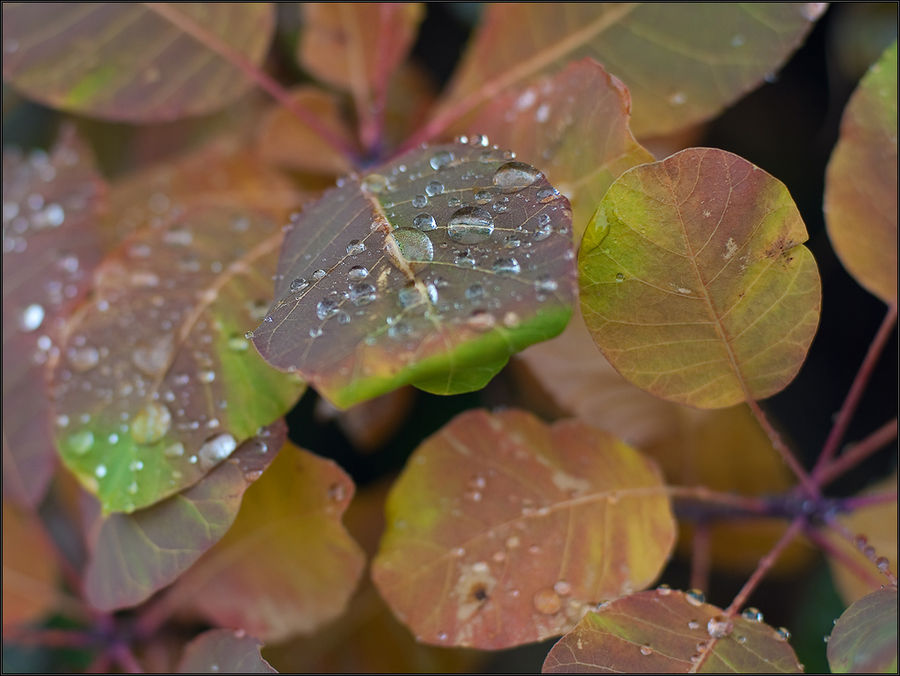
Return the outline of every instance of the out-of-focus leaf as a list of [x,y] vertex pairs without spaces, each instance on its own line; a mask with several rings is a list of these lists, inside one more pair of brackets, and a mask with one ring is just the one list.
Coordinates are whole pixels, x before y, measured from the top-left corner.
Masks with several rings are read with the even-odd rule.
[[56,590],[59,574],[55,552],[44,531],[41,523],[32,513],[21,510],[4,499],[2,510],[2,624],[5,629],[39,619],[53,609],[57,597]]
[[638,3],[499,3],[486,6],[482,21],[455,74],[438,114],[464,114],[494,98],[501,91],[537,75],[558,70],[568,62],[590,56],[625,83],[634,99],[633,130],[638,137],[662,134],[710,117],[760,83],[765,75],[777,69],[801,42],[824,8],[822,4]]
[[[272,108],[260,126],[258,138],[260,156],[267,161],[287,169],[332,175],[348,173],[352,167],[347,157],[339,152],[319,135],[297,119],[289,110],[279,105]],[[294,100],[313,113],[331,130],[350,145],[354,143],[353,135],[345,122],[339,99],[335,94],[324,91],[317,87],[305,85],[295,89],[292,93]]]
[[803,243],[807,238],[806,228],[784,184],[737,155],[716,149],[690,148],[659,162],[638,166],[624,173],[609,189],[587,229],[579,255],[582,312],[592,336],[611,364],[628,380],[659,397],[701,408],[721,408],[774,394],[787,385],[799,370],[817,328],[821,299],[821,286],[815,260]]
[[343,411],[335,407],[325,399],[318,399],[316,403],[315,415],[318,420],[335,420],[342,431],[354,445],[358,451],[365,452],[374,451],[389,439],[406,420],[415,402],[415,390],[407,386],[353,406]]
[[260,654],[261,642],[241,630],[214,629],[205,632],[194,639],[187,645],[177,668],[177,673],[278,673]]
[[628,91],[621,82],[587,56],[551,77],[545,77],[527,87],[509,92],[490,103],[465,127],[466,131],[486,134],[494,143],[515,149],[521,159],[542,168],[552,182],[572,203],[574,238],[578,241],[595,209],[611,183],[625,170],[655,160],[633,137],[628,126],[631,103]]
[[898,617],[897,606],[898,593],[896,586],[890,586],[872,593],[854,602],[838,619],[828,642],[827,655],[832,673],[896,673],[898,666],[897,647]]
[[[858,508],[851,513],[837,516],[838,521],[854,535],[862,535],[866,540],[860,545],[872,547],[876,555],[887,557],[889,569],[896,574],[898,567],[898,542],[897,538],[898,520],[898,506],[895,500]],[[861,578],[835,557],[828,556],[828,561],[837,588],[844,601],[849,604],[880,588],[886,581],[875,568],[871,560],[850,543],[828,529],[824,529],[821,534],[828,538],[832,545],[854,561],[861,570],[870,572],[866,579]],[[875,495],[883,493],[897,493],[897,478],[896,474],[876,483],[860,495]]]
[[94,607],[106,611],[137,605],[156,591],[172,582],[222,537],[235,521],[244,492],[259,477],[279,451],[286,437],[286,426],[280,420],[237,448],[231,456],[196,484],[179,494],[132,514],[112,514],[103,519],[84,574],[85,597]]
[[45,365],[50,354],[56,351],[61,325],[66,314],[83,298],[90,284],[90,275],[100,258],[95,223],[106,189],[95,169],[90,151],[68,126],[49,154],[36,150],[27,155],[12,150],[4,151],[2,196],[3,248],[3,496],[21,505],[34,506],[42,499],[56,463],[45,380]]
[[862,286],[889,304],[897,302],[897,44],[896,39],[863,78],[844,111],[838,143],[834,150],[826,172],[825,210],[829,237],[836,252],[844,266]]
[[244,333],[254,322],[257,309],[271,293],[271,279],[282,234],[277,224],[260,212],[229,207],[196,207],[165,227],[146,227],[131,237],[107,258],[95,272],[95,297],[75,314],[67,326],[67,337],[52,375],[57,440],[62,459],[89,491],[97,495],[106,511],[133,512],[191,486],[260,428],[283,415],[299,397],[303,387],[295,378],[272,370],[253,350]]
[[388,529],[373,565],[373,581],[396,615],[425,643],[498,649],[535,641],[567,631],[579,621],[589,604],[649,585],[663,568],[674,542],[674,523],[664,486],[654,463],[610,435],[573,420],[549,427],[525,411],[505,411],[493,414],[478,410],[462,414],[418,447],[389,497],[387,508]]
[[384,139],[387,147],[395,148],[408,138],[412,131],[425,122],[427,115],[437,96],[437,85],[432,76],[426,69],[415,62],[405,61],[392,75],[388,88],[384,116]]
[[[136,122],[164,121],[215,112],[239,97],[251,84],[237,66],[152,8],[136,3],[22,3],[3,4],[3,77],[25,95],[53,107],[112,120]],[[258,67],[266,55],[274,29],[275,11],[271,3],[165,3],[168,11],[198,25]]]
[[182,606],[197,610],[216,624],[242,628],[268,642],[279,641],[298,633],[309,633],[340,615],[345,608],[357,584],[365,562],[363,553],[341,523],[341,516],[352,497],[354,487],[349,477],[333,462],[287,444],[261,479],[246,492],[236,521],[225,537],[180,578],[175,589]]
[[720,608],[703,602],[697,595],[666,589],[660,589],[636,593],[620,598],[585,616],[578,626],[553,646],[544,663],[542,673],[590,673],[607,672],[652,673],[797,673],[803,669],[783,634],[764,623],[739,616],[728,619]]
[[359,179],[350,178],[305,209],[286,237],[278,266],[274,304],[252,340],[267,362],[282,370],[296,371],[334,404],[344,408],[409,383],[433,393],[450,394],[480,389],[503,367],[512,353],[560,332],[570,316],[575,280],[568,203],[535,168],[512,160],[511,154],[485,146],[480,138],[468,144],[458,143],[417,149]]
[[384,108],[389,79],[406,56],[414,41],[424,14],[424,6],[420,3],[305,3],[301,6],[304,20],[298,50],[298,59],[303,66],[319,78],[335,86],[352,92],[358,113],[363,121],[363,141],[368,145],[377,140],[377,128],[366,126],[365,121],[381,113]]

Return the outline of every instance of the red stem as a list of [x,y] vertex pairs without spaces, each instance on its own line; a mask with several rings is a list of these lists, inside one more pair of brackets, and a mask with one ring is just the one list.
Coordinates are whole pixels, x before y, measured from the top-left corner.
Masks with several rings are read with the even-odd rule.
[[695,589],[708,590],[709,579],[711,564],[711,526],[705,519],[695,523],[694,529],[692,547],[690,587]]
[[815,498],[821,498],[821,492],[819,487],[801,465],[790,449],[784,442],[779,434],[770,423],[756,401],[752,399],[748,399],[747,403],[757,420],[768,436],[773,446],[779,453],[784,461],[791,469],[800,481],[807,494]]
[[804,533],[816,546],[830,557],[839,562],[862,581],[871,586],[877,588],[880,584],[880,580],[869,567],[861,565],[860,561],[852,557],[843,549],[838,547],[816,529],[812,528],[807,528]]
[[872,495],[865,495],[852,497],[841,500],[841,503],[844,508],[851,511],[856,509],[865,508],[889,502],[896,502],[898,493],[896,491],[891,493],[880,493]]
[[762,498],[738,495],[713,490],[703,486],[666,486],[665,491],[671,496],[725,505],[760,515],[769,515],[769,504]]
[[812,471],[812,477],[820,483],[821,476],[827,469],[829,463],[836,452],[859,402],[884,346],[892,333],[897,319],[897,305],[890,305],[882,323],[872,342],[848,392],[820,454]]
[[351,145],[323,124],[315,114],[295,101],[286,89],[236,49],[180,11],[172,7],[167,3],[144,3],[144,6],[153,11],[225,59],[240,70],[254,83],[269,94],[303,123],[335,149],[355,164],[358,159],[358,153]]
[[862,440],[852,445],[840,456],[819,470],[817,479],[820,486],[824,486],[836,479],[890,442],[897,438],[898,430],[898,420],[895,418]]

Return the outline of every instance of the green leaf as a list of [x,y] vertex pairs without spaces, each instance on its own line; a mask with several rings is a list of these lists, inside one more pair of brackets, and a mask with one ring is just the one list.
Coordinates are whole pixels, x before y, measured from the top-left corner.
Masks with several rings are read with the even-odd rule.
[[829,640],[827,650],[828,663],[833,673],[896,673],[898,668],[897,647],[898,624],[897,619],[897,587],[892,585],[872,593],[854,602],[838,619]]
[[193,486],[152,506],[130,514],[112,514],[102,519],[84,573],[84,591],[86,599],[97,609],[108,611],[135,605],[145,600],[153,593],[171,583],[225,535],[237,516],[244,492],[262,473],[278,453],[286,437],[286,426],[280,421],[244,443],[226,460]]
[[888,304],[897,303],[897,44],[895,40],[861,81],[844,111],[839,140],[828,165],[826,176],[825,211],[829,238],[843,265],[860,284]]
[[98,496],[105,512],[132,512],[193,485],[261,427],[282,416],[301,394],[303,384],[268,367],[243,336],[271,291],[271,277],[282,236],[278,224],[257,211],[227,207],[195,207],[168,224],[141,229],[111,254],[95,272],[95,296],[70,319],[61,357],[52,372],[57,444],[63,460],[88,490]]
[[469,142],[418,149],[362,177],[346,179],[305,210],[286,235],[278,267],[274,305],[252,339],[261,355],[278,369],[297,372],[335,405],[346,407],[407,384],[445,395],[482,388],[518,349],[560,333],[571,313],[575,278],[568,203],[535,168],[513,160],[512,154],[488,147],[481,137]]
[[[784,629],[777,631],[763,622],[741,616],[728,618],[721,609],[703,602],[702,595],[660,588],[619,598],[586,615],[575,629],[553,646],[543,665],[542,673],[598,673],[603,672],[656,673],[799,673],[803,670],[786,639],[788,635]],[[759,611],[751,611],[753,617]]]
[[690,148],[659,162],[638,166],[624,173],[607,192],[584,236],[579,255],[582,312],[592,336],[611,364],[628,380],[659,397],[700,408],[720,408],[772,395],[786,386],[798,372],[817,328],[821,299],[821,286],[815,260],[802,244],[808,236],[799,213],[784,184],[738,156],[716,149]]
[[[27,3],[3,4],[3,77],[24,95],[52,107],[111,120],[135,122],[158,122],[215,112],[240,97],[251,85],[238,67],[145,3]],[[275,25],[275,10],[271,3],[163,3],[165,12],[198,25],[254,66],[259,66],[267,53]]]
[[272,465],[245,495],[237,519],[227,534],[178,580],[173,592],[181,606],[196,610],[216,624],[241,628],[269,642],[277,642],[299,633],[310,633],[341,615],[357,585],[365,563],[365,555],[341,523],[341,517],[353,495],[354,487],[349,477],[332,461],[316,456],[289,443],[282,450]]
[[187,645],[176,669],[177,673],[277,673],[260,654],[261,642],[240,630],[214,629],[202,633]]
[[372,579],[396,616],[416,634],[419,641],[440,645],[498,649],[540,640],[566,631],[576,624],[590,604],[651,584],[666,563],[674,543],[676,529],[668,497],[655,464],[613,436],[575,421],[564,421],[549,427],[528,413],[511,410],[491,414],[477,409],[461,414],[417,448],[392,490],[385,510],[388,526],[373,564]]

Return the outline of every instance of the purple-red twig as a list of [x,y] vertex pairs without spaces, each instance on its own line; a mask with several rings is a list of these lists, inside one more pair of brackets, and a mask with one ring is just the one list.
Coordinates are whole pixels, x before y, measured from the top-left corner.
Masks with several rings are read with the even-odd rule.
[[853,510],[872,506],[889,502],[896,502],[898,493],[895,491],[888,493],[880,493],[869,495],[863,495],[850,497],[842,499],[841,503],[845,510]]
[[708,591],[709,578],[711,565],[711,526],[707,520],[700,520],[694,526],[692,546],[690,588]]
[[852,445],[841,455],[820,469],[817,479],[820,486],[824,486],[836,479],[869,456],[897,438],[898,430],[898,420],[895,418],[862,440]]
[[880,583],[880,578],[877,577],[874,571],[867,566],[863,566],[859,560],[852,557],[843,549],[837,546],[817,529],[809,527],[805,530],[805,535],[821,550],[827,555],[840,563],[865,583],[876,588]]
[[764,413],[756,401],[748,398],[747,403],[757,420],[784,461],[794,473],[801,483],[805,491],[810,497],[818,498],[822,495],[819,487],[801,465],[789,447],[785,444],[780,435],[769,422]]

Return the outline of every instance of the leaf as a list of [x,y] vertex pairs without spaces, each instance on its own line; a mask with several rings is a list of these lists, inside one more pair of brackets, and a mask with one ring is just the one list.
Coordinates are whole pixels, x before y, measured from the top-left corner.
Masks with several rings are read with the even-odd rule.
[[450,394],[480,389],[503,367],[512,353],[560,332],[569,318],[575,288],[568,204],[535,168],[511,161],[511,154],[480,146],[481,138],[467,145],[458,143],[413,151],[359,179],[350,178],[305,209],[286,237],[279,262],[274,304],[252,340],[263,357],[276,368],[297,372],[335,405],[344,408],[409,383],[433,393]]
[[[882,556],[887,557],[889,570],[895,573],[898,569],[898,546],[897,542],[898,512],[897,501],[893,500],[858,508],[849,514],[837,515],[837,521],[855,535],[861,535],[866,541],[860,541],[861,547],[871,546],[874,551],[873,557]],[[874,567],[871,560],[850,543],[828,529],[824,529],[820,533],[831,542],[832,546],[854,561],[860,569],[871,572],[864,580],[831,554],[827,558],[834,581],[842,599],[849,604],[881,588],[885,580]],[[896,473],[879,481],[860,493],[860,495],[897,494],[897,477]]]
[[185,211],[180,218],[164,227],[143,228],[112,253],[95,272],[95,297],[72,317],[61,357],[52,372],[57,442],[63,461],[89,491],[98,496],[105,512],[133,512],[193,485],[261,427],[281,417],[294,403],[303,389],[296,379],[273,371],[256,355],[243,335],[271,290],[271,277],[282,236],[276,224],[262,213],[228,207],[199,207]]
[[897,586],[890,586],[872,593],[854,602],[837,620],[827,646],[827,657],[832,673],[897,673]]
[[365,562],[363,553],[341,524],[341,517],[355,490],[350,479],[335,463],[287,444],[261,479],[247,491],[236,521],[225,537],[180,578],[175,589],[182,606],[195,609],[216,624],[242,628],[268,642],[276,642],[298,633],[309,633],[340,615],[344,610],[357,584]]
[[90,150],[67,125],[49,154],[37,149],[26,155],[12,149],[3,152],[3,496],[23,506],[36,506],[43,496],[56,464],[44,372],[49,355],[56,351],[62,319],[83,298],[90,284],[90,274],[100,260],[94,223],[105,196],[105,185],[94,167]]
[[[329,175],[345,174],[352,170],[352,166],[348,158],[298,119],[293,113],[282,106],[272,106],[261,125],[258,134],[260,156],[265,160],[283,168]],[[356,142],[345,120],[339,97],[316,87],[307,85],[296,88],[291,93],[292,99],[313,113],[339,137],[351,146]]]
[[835,250],[843,265],[860,284],[888,304],[897,302],[897,46],[896,39],[864,77],[850,99],[844,112],[839,139],[830,159],[826,173],[825,210],[828,235]]
[[606,604],[596,612],[590,613],[552,648],[543,665],[542,673],[593,673],[610,671],[648,673],[797,673],[803,670],[785,637],[765,623],[741,617],[726,618],[721,609],[703,602],[693,595],[664,588],[632,594]]
[[260,654],[261,642],[241,630],[215,629],[202,633],[187,645],[177,668],[177,673],[277,673]]
[[[237,66],[150,6],[128,3],[28,3],[3,4],[3,78],[26,96],[52,107],[111,120],[135,122],[159,122],[214,112],[234,101],[252,85]],[[166,12],[199,25],[253,66],[260,67],[269,47],[275,24],[275,10],[271,3],[193,3],[174,6],[164,3]]]
[[498,3],[487,6],[481,22],[447,90],[436,116],[464,114],[487,102],[508,87],[518,85],[532,77],[560,70],[568,62],[591,56],[626,84],[634,101],[632,128],[638,137],[660,135],[711,117],[760,83],[765,75],[778,68],[801,42],[825,6],[816,4],[638,3]]
[[56,553],[43,528],[41,521],[32,513],[20,509],[7,500],[4,494],[2,513],[2,533],[3,537],[2,560],[3,573],[2,622],[3,630],[40,619],[55,608],[57,598],[57,589],[59,574]]
[[412,132],[424,123],[437,96],[437,85],[431,73],[416,62],[406,60],[391,76],[385,102],[383,137],[387,148],[396,148],[406,140]]
[[264,472],[286,439],[286,426],[280,421],[245,442],[198,483],[179,494],[132,514],[112,514],[103,519],[84,574],[85,597],[96,609],[109,611],[139,604],[155,592],[171,583],[223,537],[236,518],[244,492]]
[[498,649],[535,641],[567,631],[580,619],[589,604],[646,586],[656,578],[670,555],[675,533],[669,500],[654,463],[608,434],[572,420],[548,427],[528,413],[511,410],[491,414],[477,409],[459,415],[415,451],[391,493],[387,507],[388,528],[373,564],[372,579],[398,618],[410,627],[420,642],[485,649]]
[[506,93],[485,106],[465,128],[469,133],[485,133],[494,143],[515,149],[522,160],[542,167],[557,188],[570,199],[572,205],[574,235],[577,242],[595,209],[611,183],[624,171],[636,165],[653,161],[653,156],[635,141],[628,126],[631,104],[629,93],[622,83],[588,56],[551,77],[544,77],[529,86]]
[[784,184],[745,160],[723,150],[692,148],[659,162],[638,166],[624,173],[606,194],[584,236],[579,256],[582,313],[592,336],[611,364],[631,382],[659,397],[700,408],[723,408],[745,400],[765,398],[783,389],[798,372],[817,328],[822,290],[814,258],[801,243],[808,238],[803,221]]

